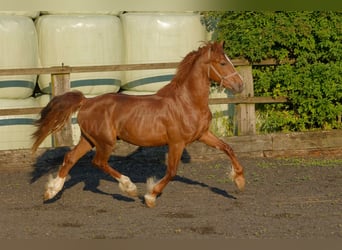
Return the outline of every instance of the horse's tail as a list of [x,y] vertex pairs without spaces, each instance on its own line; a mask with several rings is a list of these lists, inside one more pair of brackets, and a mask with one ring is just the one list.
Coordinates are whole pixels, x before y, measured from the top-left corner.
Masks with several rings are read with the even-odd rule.
[[41,110],[40,117],[35,123],[37,129],[32,135],[35,141],[32,147],[32,154],[36,151],[38,147],[48,135],[61,129],[66,123],[72,114],[78,110],[85,102],[87,100],[81,92],[77,91],[72,91],[55,97]]

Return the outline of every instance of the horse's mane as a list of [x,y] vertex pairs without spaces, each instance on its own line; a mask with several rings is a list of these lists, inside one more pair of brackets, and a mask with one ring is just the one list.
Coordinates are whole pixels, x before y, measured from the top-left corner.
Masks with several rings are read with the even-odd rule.
[[176,88],[184,82],[186,78],[189,74],[198,58],[205,54],[210,48],[213,53],[215,53],[219,51],[217,50],[222,50],[222,47],[221,47],[216,43],[205,42],[204,44],[195,51],[195,50],[187,54],[180,63],[178,67],[175,75],[170,84],[167,85],[158,91],[159,94],[168,93],[171,87],[172,88]]
[[194,65],[195,61],[207,51],[211,45],[212,44],[206,43],[205,46],[200,47],[198,50],[194,51],[191,52],[186,55],[180,63],[177,69],[176,74],[172,81],[172,82],[176,82],[174,83],[179,84],[184,81],[184,80],[191,70]]

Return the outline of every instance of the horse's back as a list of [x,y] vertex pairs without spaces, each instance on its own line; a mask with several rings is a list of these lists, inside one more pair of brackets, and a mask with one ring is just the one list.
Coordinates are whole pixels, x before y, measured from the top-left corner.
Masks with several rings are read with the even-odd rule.
[[164,99],[156,95],[142,96],[135,96],[120,94],[106,94],[92,98],[89,98],[79,111],[78,118],[78,122],[82,131],[92,137],[107,137],[110,141],[115,140],[116,137],[137,145],[144,146],[161,145],[166,144],[167,138],[167,127],[168,113],[167,106]]

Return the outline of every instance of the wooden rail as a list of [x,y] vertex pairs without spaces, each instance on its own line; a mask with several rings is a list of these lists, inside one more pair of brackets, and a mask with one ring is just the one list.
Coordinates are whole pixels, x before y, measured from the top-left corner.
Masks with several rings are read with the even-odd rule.
[[10,109],[0,109],[0,116],[17,115],[37,114],[40,113],[40,112],[42,108],[12,108]]
[[269,97],[232,97],[230,98],[212,98],[209,100],[209,104],[215,105],[216,104],[254,104],[259,103],[257,104],[276,103],[283,103],[288,102],[288,99],[285,97],[275,97],[277,98]]
[[180,63],[149,63],[147,64],[134,64],[116,65],[84,66],[67,66],[61,65],[63,66],[45,67],[39,68],[7,69],[0,69],[0,76],[9,75],[19,75],[52,74],[50,75],[57,74],[61,74],[82,73],[95,72],[118,71],[144,70],[153,69],[165,69],[176,68]]
[[[51,74],[59,74],[82,73],[94,72],[117,71],[145,70],[154,69],[164,69],[177,68],[179,64],[178,62],[168,62],[164,63],[156,63],[134,64],[114,65],[74,66],[63,66],[65,65],[51,67],[31,68],[20,68],[4,69],[0,69],[0,76],[13,75],[28,75]],[[274,59],[267,59],[257,63],[253,63],[253,65],[272,65],[281,64],[287,62],[293,63],[290,61],[281,61],[279,62]],[[232,63],[236,66],[251,66],[251,64],[248,60],[244,59],[232,59]]]

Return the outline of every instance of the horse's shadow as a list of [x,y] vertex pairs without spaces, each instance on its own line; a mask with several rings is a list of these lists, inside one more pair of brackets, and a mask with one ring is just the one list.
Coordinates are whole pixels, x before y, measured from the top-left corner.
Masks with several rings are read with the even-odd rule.
[[[123,174],[130,177],[134,183],[144,183],[148,177],[155,176],[158,180],[164,176],[166,169],[165,161],[168,148],[165,146],[160,147],[140,147],[130,154],[126,156],[120,156],[112,155],[109,160],[109,164],[118,171]],[[100,181],[103,180],[116,182],[113,178],[97,168],[93,167],[91,163],[95,153],[94,151],[90,151],[79,160],[69,173],[70,177],[65,183],[61,192],[52,199],[45,203],[50,203],[60,199],[64,191],[74,186],[79,183],[84,183],[84,190],[111,196],[115,199],[130,202],[135,200],[120,194],[107,193],[99,189]],[[54,173],[55,174],[62,163],[65,155],[70,149],[67,146],[48,150],[38,157],[34,165],[34,169],[31,173],[31,183],[48,174]],[[212,192],[230,199],[235,199],[235,197],[224,190],[215,187],[211,187],[205,183],[189,179],[183,176],[176,175],[173,181],[177,181],[192,185],[197,185],[205,188],[209,188]],[[180,161],[184,163],[188,163],[192,160],[185,148]],[[143,201],[142,197],[139,198]]]

